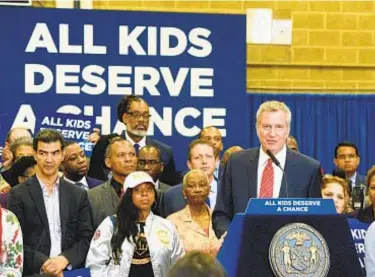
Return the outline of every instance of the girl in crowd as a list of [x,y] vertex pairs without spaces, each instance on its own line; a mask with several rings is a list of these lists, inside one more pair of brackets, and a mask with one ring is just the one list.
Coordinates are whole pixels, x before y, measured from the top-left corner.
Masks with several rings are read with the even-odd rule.
[[119,205],[116,216],[107,217],[101,224],[96,231],[92,240],[86,261],[86,267],[90,268],[91,276],[96,277],[114,276],[135,277],[166,277],[169,270],[179,258],[184,255],[184,250],[172,223],[167,220],[153,214],[151,208],[155,203],[155,197],[156,193],[155,184],[152,178],[145,172],[136,171],[128,175],[124,183],[125,193]]
[[327,174],[323,177],[322,184],[322,197],[328,199],[333,199],[334,201],[335,207],[338,214],[346,214],[350,212],[349,203],[348,183],[344,179]]
[[11,212],[5,209],[0,206],[0,276],[22,277],[23,261],[23,248],[22,233],[20,225],[18,220],[16,216]]
[[375,166],[374,166],[368,171],[366,179],[367,187],[367,192],[369,199],[370,206],[362,210],[359,210],[357,215],[356,216],[357,219],[364,222],[369,223],[370,223],[374,222],[375,218],[375,170]]
[[176,227],[185,249],[188,252],[194,250],[200,251],[211,255],[215,257],[220,249],[222,241],[217,239],[212,227],[212,212],[206,203],[208,197],[210,192],[210,186],[206,173],[200,170],[196,169],[190,171],[184,176],[183,183],[183,191],[184,197],[187,201],[187,204],[185,208],[167,217],[170,220],[174,223]]

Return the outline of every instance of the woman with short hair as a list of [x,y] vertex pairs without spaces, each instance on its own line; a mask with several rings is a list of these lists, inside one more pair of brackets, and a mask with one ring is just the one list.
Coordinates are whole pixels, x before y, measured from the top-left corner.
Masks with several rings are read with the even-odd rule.
[[186,207],[180,211],[174,213],[166,218],[174,223],[184,246],[186,252],[195,250],[209,254],[215,257],[221,247],[222,241],[217,238],[212,227],[212,212],[206,203],[210,191],[210,187],[207,175],[201,170],[195,169],[190,171],[184,176],[183,183],[183,195],[187,202]]
[[154,180],[145,172],[137,171],[128,175],[124,183],[125,194],[121,200],[115,216],[107,217],[100,225],[96,231],[92,240],[90,246],[86,261],[86,267],[90,268],[91,276],[96,277],[114,276],[135,277],[166,277],[169,270],[179,258],[184,255],[184,250],[177,233],[171,222],[152,213],[151,209],[155,202],[156,190]]

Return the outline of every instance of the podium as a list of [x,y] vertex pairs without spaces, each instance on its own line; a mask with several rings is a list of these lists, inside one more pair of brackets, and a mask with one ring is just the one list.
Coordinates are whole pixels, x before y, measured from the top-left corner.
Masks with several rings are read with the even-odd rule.
[[279,199],[250,199],[246,212],[235,215],[221,249],[218,255],[218,259],[226,270],[229,277],[265,277],[269,276],[308,277],[322,277],[326,276],[335,277],[363,277],[360,265],[350,230],[345,216],[337,214],[332,199]]

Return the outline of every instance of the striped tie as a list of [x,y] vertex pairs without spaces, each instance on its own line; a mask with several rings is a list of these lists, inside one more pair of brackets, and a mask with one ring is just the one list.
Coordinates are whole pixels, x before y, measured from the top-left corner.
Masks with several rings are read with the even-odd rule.
[[264,169],[262,177],[260,191],[259,198],[272,198],[273,196],[273,192],[274,174],[274,170],[272,164],[272,160],[270,159],[268,159],[266,167]]

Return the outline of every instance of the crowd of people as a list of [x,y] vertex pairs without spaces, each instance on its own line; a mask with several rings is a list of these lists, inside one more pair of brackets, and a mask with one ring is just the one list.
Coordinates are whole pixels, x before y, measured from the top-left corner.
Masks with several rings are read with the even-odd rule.
[[[95,129],[88,139],[95,144],[91,158],[87,158],[83,150],[77,142],[65,140],[58,131],[49,129],[40,130],[34,137],[26,128],[14,128],[9,131],[2,154],[2,168],[0,178],[0,276],[37,276],[41,274],[60,277],[64,271],[85,267],[89,268],[92,276],[126,276],[133,277],[202,276],[194,265],[201,263],[205,270],[212,272],[211,276],[225,276],[225,272],[215,260],[234,215],[244,211],[250,198],[269,198],[288,197],[333,199],[337,213],[369,223],[374,222],[375,184],[375,166],[369,170],[366,177],[356,172],[361,158],[355,144],[348,142],[339,142],[334,152],[334,162],[337,169],[331,174],[323,175],[320,162],[299,152],[297,140],[290,135],[291,112],[284,103],[276,101],[266,101],[258,109],[256,127],[261,147],[243,150],[240,146],[231,146],[225,152],[220,131],[214,126],[203,127],[197,138],[190,143],[187,153],[186,171],[176,171],[173,148],[146,135],[149,125],[150,115],[148,103],[142,98],[135,96],[126,96],[117,105],[118,118],[126,127],[125,134],[100,135],[100,130]],[[375,276],[375,224],[371,225],[366,240],[366,260],[368,276]],[[280,163],[279,168],[269,156],[274,155]],[[289,188],[283,179],[288,178]]]

